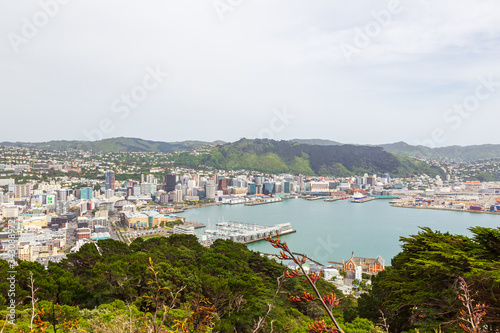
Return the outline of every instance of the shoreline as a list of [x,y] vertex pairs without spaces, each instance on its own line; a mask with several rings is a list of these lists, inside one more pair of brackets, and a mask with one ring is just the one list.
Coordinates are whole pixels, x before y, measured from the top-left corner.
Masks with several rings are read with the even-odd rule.
[[481,214],[500,215],[500,213],[496,212],[482,211],[477,211],[461,209],[446,208],[436,207],[422,207],[410,206],[406,206],[391,204],[392,207],[403,208],[423,209],[436,210],[448,211],[457,212],[461,212],[472,213]]

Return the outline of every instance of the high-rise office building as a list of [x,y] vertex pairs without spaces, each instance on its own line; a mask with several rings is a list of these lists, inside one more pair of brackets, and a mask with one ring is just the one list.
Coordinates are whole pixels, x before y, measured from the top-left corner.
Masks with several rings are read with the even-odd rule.
[[262,175],[254,175],[254,181],[256,185],[262,185],[264,182],[264,176]]
[[92,200],[93,196],[93,189],[90,187],[83,187],[85,188],[80,188],[80,199]]
[[247,193],[250,195],[255,195],[256,193],[256,184],[252,182],[249,182],[247,186]]
[[110,189],[105,191],[105,195],[106,199],[112,198],[114,195],[114,190]]
[[215,199],[216,193],[216,187],[214,185],[208,184],[206,187],[206,197],[209,199]]
[[68,200],[69,192],[71,190],[67,189],[62,189],[58,191],[57,192],[57,200],[63,202],[67,201]]
[[228,187],[232,186],[232,179],[230,178],[221,178],[219,181],[219,190],[222,190],[224,194],[224,195],[228,194]]
[[168,174],[163,176],[163,181],[165,188],[163,189],[167,192],[170,192],[175,190],[175,186],[177,182],[175,174]]
[[175,193],[174,202],[182,202],[183,195],[182,190],[175,190]]
[[283,181],[282,184],[282,192],[285,193],[290,193],[290,182],[288,181]]
[[154,175],[150,174],[149,173],[146,177],[146,183],[155,184],[157,183],[157,180]]
[[107,171],[105,174],[105,189],[108,190],[110,189],[115,190],[115,175],[114,171]]
[[272,194],[276,193],[276,187],[274,182],[265,182],[263,185],[263,194],[266,195]]

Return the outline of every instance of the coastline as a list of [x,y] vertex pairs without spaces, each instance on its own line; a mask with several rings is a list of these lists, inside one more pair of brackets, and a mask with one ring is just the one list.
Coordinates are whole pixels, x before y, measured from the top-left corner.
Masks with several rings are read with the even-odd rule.
[[391,205],[392,207],[403,208],[423,209],[436,210],[448,211],[457,212],[463,212],[481,214],[500,215],[500,213],[491,212],[487,211],[477,211],[461,209],[446,208],[438,207],[433,207],[431,206],[427,207],[407,206],[392,204]]

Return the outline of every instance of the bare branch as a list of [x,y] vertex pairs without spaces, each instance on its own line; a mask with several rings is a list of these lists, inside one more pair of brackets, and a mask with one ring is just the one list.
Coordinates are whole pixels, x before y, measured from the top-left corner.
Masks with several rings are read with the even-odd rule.
[[[268,304],[269,309],[263,318],[259,318],[259,320],[256,327],[253,332],[253,333],[257,333],[260,329],[262,329],[268,316],[270,313],[273,307],[278,294],[279,294],[281,288],[283,283],[284,275],[282,275],[277,278],[277,289],[272,301],[272,303]],[[273,330],[273,321],[271,321],[271,333]]]

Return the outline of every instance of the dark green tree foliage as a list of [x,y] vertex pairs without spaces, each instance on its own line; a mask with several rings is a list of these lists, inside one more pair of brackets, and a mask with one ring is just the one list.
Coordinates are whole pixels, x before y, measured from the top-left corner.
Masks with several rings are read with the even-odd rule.
[[[153,292],[148,282],[153,279],[153,273],[148,269],[149,257],[153,262],[160,284],[167,287],[174,293],[185,286],[177,299],[175,307],[182,308],[193,304],[195,300],[204,297],[214,305],[219,319],[214,331],[234,333],[234,327],[239,332],[251,332],[259,317],[264,317],[276,289],[276,280],[284,271],[284,266],[247,249],[243,244],[219,240],[214,243],[210,249],[200,245],[194,235],[172,235],[168,238],[158,237],[145,240],[138,238],[130,246],[114,240],[104,240],[97,242],[102,256],[93,244],[85,244],[77,253],[69,254],[67,259],[59,264],[49,264],[47,271],[39,263],[19,262],[18,289],[16,293],[20,309],[29,307],[29,272],[33,271],[38,299],[66,306],[93,309],[103,304],[109,304],[118,300],[135,305],[143,312],[155,312],[150,298]],[[299,308],[287,300],[288,293],[300,291],[308,285],[292,282],[283,287],[282,291],[268,320],[274,320],[274,330],[283,331],[288,324],[303,325],[309,320],[305,314],[323,315],[321,312],[306,306]],[[6,261],[0,261],[0,295],[7,295],[8,286],[5,282],[9,268]],[[318,285],[322,292],[332,292],[332,286],[321,280]],[[0,310],[6,310],[7,299],[0,297]],[[168,303],[170,293],[166,292],[160,300]]]
[[494,229],[479,227],[472,227],[472,237],[441,233],[424,227],[417,235],[401,238],[403,250],[392,260],[392,266],[380,273],[373,280],[373,292],[369,295],[363,295],[359,300],[358,312],[361,316],[375,321],[380,319],[382,310],[393,330],[399,331],[417,328],[424,330],[436,329],[440,326],[452,330],[459,330],[458,325],[459,310],[462,305],[457,297],[457,280],[460,275],[466,279],[473,294],[477,293],[474,298],[476,302],[488,305],[487,313],[483,321],[493,331],[500,329],[500,246],[500,228]]

